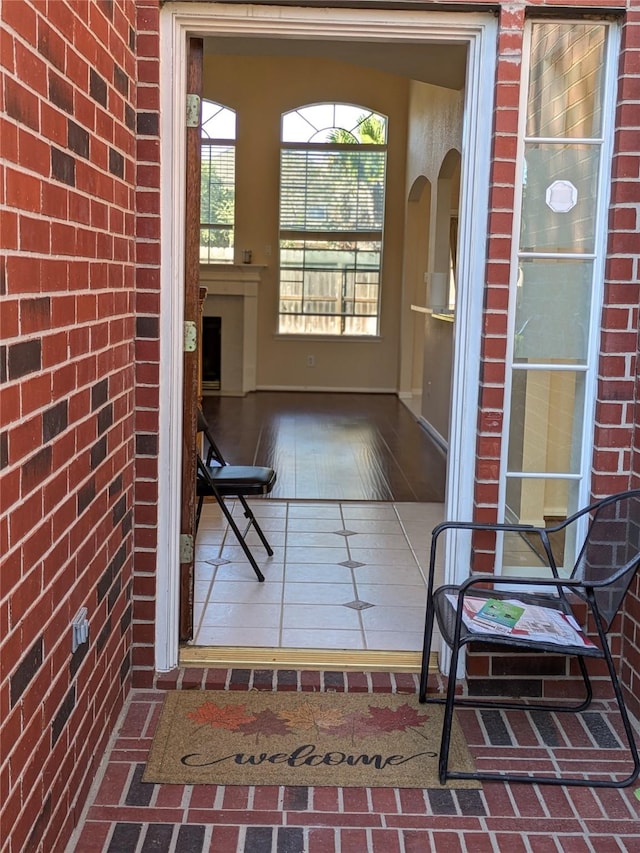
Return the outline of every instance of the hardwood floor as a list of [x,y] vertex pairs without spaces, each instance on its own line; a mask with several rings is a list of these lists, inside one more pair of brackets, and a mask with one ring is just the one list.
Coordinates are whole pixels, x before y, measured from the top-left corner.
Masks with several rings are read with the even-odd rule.
[[210,396],[203,399],[203,410],[223,454],[231,463],[269,465],[277,470],[278,481],[270,497],[283,499],[340,500],[414,502],[440,502],[444,500],[446,468],[446,457],[396,395],[299,392],[255,392],[243,397]]

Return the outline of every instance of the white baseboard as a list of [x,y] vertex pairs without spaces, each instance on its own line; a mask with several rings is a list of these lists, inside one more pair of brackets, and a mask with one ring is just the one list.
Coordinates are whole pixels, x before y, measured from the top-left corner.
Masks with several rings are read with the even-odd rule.
[[302,391],[307,392],[330,393],[351,393],[374,394],[397,394],[397,388],[346,387],[305,386],[285,385],[287,386],[272,385],[261,385],[256,387],[256,391],[273,391],[284,392],[288,391],[295,392]]
[[449,443],[423,416],[419,416],[418,422],[422,428],[426,431],[434,442],[444,454],[447,454],[449,449]]

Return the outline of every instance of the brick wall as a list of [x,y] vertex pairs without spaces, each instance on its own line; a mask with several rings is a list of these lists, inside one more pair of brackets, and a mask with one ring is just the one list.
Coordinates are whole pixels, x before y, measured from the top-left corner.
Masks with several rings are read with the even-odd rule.
[[[620,104],[616,120],[616,142],[609,251],[603,320],[602,346],[606,353],[601,360],[596,419],[596,448],[593,467],[593,492],[596,497],[628,486],[632,469],[631,447],[634,424],[635,391],[633,385],[637,349],[638,305],[637,197],[638,158],[637,141],[638,66],[638,13],[628,1],[621,62]],[[153,624],[155,600],[153,528],[156,508],[155,459],[158,365],[158,238],[159,186],[158,163],[158,10],[156,0],[138,0],[138,48],[140,75],[138,133],[139,168],[138,181],[138,303],[146,341],[139,341],[137,375],[142,454],[137,460],[136,531],[136,605],[134,617],[134,684],[150,685],[153,677]],[[580,2],[535,0],[501,4],[499,30],[496,100],[490,194],[488,255],[483,330],[483,357],[479,395],[475,508],[477,520],[495,520],[503,419],[506,339],[512,221],[515,195],[515,168],[523,31],[526,15],[561,6],[621,9],[619,0]],[[624,677],[638,698],[640,663],[632,614],[640,612],[640,600],[635,599],[622,625],[614,644],[622,651]],[[517,681],[523,673],[532,676],[530,661],[511,660],[508,673],[502,657],[473,663],[473,673],[484,679],[487,671]],[[492,553],[479,548],[476,552],[477,568],[492,566]],[[539,672],[533,690],[544,691],[541,678],[560,675],[557,660],[549,673]],[[634,467],[640,475],[640,461]]]
[[136,569],[134,585],[135,600],[132,659],[134,684],[139,687],[152,685],[154,673],[155,569],[158,484],[157,476],[159,381],[160,241],[159,90],[159,10],[157,0],[139,0],[137,7],[138,110],[137,127],[136,233],[137,239],[136,300],[137,339],[136,344],[136,414],[135,563]]
[[[43,4],[25,0],[0,5],[0,201],[1,205],[0,314],[0,548],[2,555],[0,599],[0,718],[2,722],[2,754],[0,758],[0,834],[2,851],[58,850],[73,828],[107,738],[129,687],[133,568],[134,358],[136,70],[135,5],[127,0]],[[89,641],[72,654],[70,621],[82,605],[88,610]]]
[[[595,449],[592,472],[592,491],[595,498],[630,487],[633,469],[640,474],[638,458],[632,466],[632,447],[636,422],[634,381],[638,348],[638,216],[640,151],[637,140],[639,81],[640,16],[629,3],[623,33],[618,108],[616,114],[616,154],[614,158],[609,242],[604,301],[595,432]],[[526,14],[555,3],[504,3],[500,13],[494,139],[489,218],[489,238],[478,431],[478,464],[476,486],[476,512],[478,520],[495,521],[502,431],[504,367],[502,360],[508,298],[509,261],[511,252],[511,213],[514,201],[517,112],[522,51],[522,30]],[[546,659],[543,664],[529,656],[469,655],[470,691],[478,693],[485,691],[488,674],[496,679],[495,688],[530,695],[569,693],[574,689],[568,681],[576,673],[560,659]],[[637,583],[626,614],[617,624],[611,645],[620,656],[622,675],[632,694],[629,699],[636,713],[640,710],[640,659],[638,633],[640,603]],[[483,548],[481,543],[474,553],[478,570],[489,569],[493,562],[491,547]]]
[[[637,366],[640,288],[640,136],[637,129],[640,124],[640,10],[635,2],[630,5],[623,33],[623,47],[617,115],[617,126],[612,185],[610,252],[607,274],[609,302],[603,316],[607,350],[611,355],[602,359],[602,388],[608,392],[600,404],[597,428],[598,442],[609,460],[616,453],[619,467],[624,471],[629,457],[632,470],[631,487],[640,487],[640,413],[638,406],[640,387]],[[637,575],[621,623],[621,674],[629,707],[640,718],[640,575]],[[607,382],[612,370],[610,358],[622,374],[620,379],[613,378]],[[603,489],[610,485],[605,473]]]
[[[158,0],[96,0],[90,3],[25,2],[2,3],[0,38],[0,203],[2,207],[0,275],[0,553],[0,711],[3,751],[0,757],[0,834],[7,851],[51,849],[72,830],[91,778],[92,763],[101,750],[129,686],[153,684],[159,379],[159,115]],[[597,495],[627,485],[632,469],[640,483],[640,442],[635,427],[639,257],[637,242],[640,163],[637,134],[640,87],[640,14],[629,1],[621,68],[623,73],[618,110],[604,326],[593,489]],[[506,3],[501,10],[487,265],[479,418],[476,508],[478,518],[489,519],[495,512],[502,418],[508,271],[515,174],[515,128],[525,7],[558,3]],[[640,713],[640,589],[637,584],[617,641],[634,712]],[[70,621],[80,606],[88,607],[91,640],[72,655]],[[499,658],[472,661],[472,675],[484,676],[488,670],[511,680],[520,676]],[[593,0],[598,8],[620,4]]]

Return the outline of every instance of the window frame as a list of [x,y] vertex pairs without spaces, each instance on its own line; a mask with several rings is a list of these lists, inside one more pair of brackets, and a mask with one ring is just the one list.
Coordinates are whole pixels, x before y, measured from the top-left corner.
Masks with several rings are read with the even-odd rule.
[[[620,41],[620,27],[617,22],[603,19],[594,20],[529,18],[524,32],[516,171],[516,186],[513,223],[509,314],[505,369],[505,385],[499,491],[499,519],[508,522],[515,521],[508,513],[507,494],[510,481],[566,481],[570,500],[572,487],[576,506],[568,508],[569,512],[587,504],[590,497],[590,473],[594,450],[595,413],[600,345],[600,319],[604,294],[604,276],[607,251],[607,224],[610,196],[610,177],[613,152],[616,93],[616,62]],[[581,25],[605,26],[607,32],[603,63],[603,78],[601,86],[601,135],[587,138],[564,136],[550,137],[534,137],[527,135],[528,99],[532,36],[534,25],[564,26]],[[600,153],[596,186],[594,244],[593,251],[573,253],[525,250],[521,248],[523,211],[523,193],[526,148],[530,142],[578,145],[585,143],[599,145]],[[516,334],[516,300],[520,262],[533,259],[560,261],[581,259],[593,261],[587,351],[584,363],[548,363],[544,361],[521,363],[516,360],[514,342]],[[509,466],[511,408],[514,374],[521,371],[560,372],[569,370],[584,375],[584,399],[582,415],[576,412],[576,425],[581,418],[580,462],[577,472],[531,471],[510,471]],[[495,572],[525,576],[534,572],[533,567],[508,567],[503,564],[503,536],[498,536]],[[569,570],[576,556],[572,551],[564,556]],[[576,541],[580,541],[582,529],[576,532]],[[581,521],[582,528],[587,524],[587,518]]]
[[[203,175],[205,159],[202,155],[204,150],[218,148],[231,149],[233,153],[233,160],[231,165],[232,181],[219,181],[222,187],[227,190],[231,187],[233,195],[233,212],[231,224],[220,222],[202,222],[202,201],[201,201],[200,224],[200,265],[223,264],[231,264],[235,263],[236,211],[236,146],[237,142],[236,127],[236,112],[230,108],[218,102],[203,98],[202,108],[204,116],[204,105],[209,104],[219,109],[207,120],[202,119],[200,133],[201,157],[201,187]],[[211,259],[211,246],[203,242],[203,233],[213,231],[230,231],[230,241],[228,257],[217,258]],[[205,128],[206,123],[217,116],[221,111],[233,116],[233,136],[209,136]],[[209,186],[213,183],[209,179]]]
[[[289,339],[308,338],[366,341],[379,339],[381,316],[381,286],[387,185],[388,117],[366,106],[344,102],[329,101],[298,106],[282,114],[281,121],[279,194],[280,198],[278,243],[278,307],[277,336]],[[283,166],[287,151],[363,152],[372,151],[382,154],[382,204],[379,229],[301,229],[283,228]],[[358,255],[367,250],[361,245],[368,243],[378,244],[374,250],[379,260],[375,268],[375,312],[371,314],[341,311],[327,311],[315,312],[304,309],[312,297],[304,292],[308,273],[315,268],[305,262],[309,244],[327,243],[326,251],[331,251],[328,244],[338,241],[352,244],[343,251],[353,254],[353,265],[342,269],[342,278],[353,279],[348,288],[354,294],[359,286],[371,287],[372,283],[357,280],[364,268],[358,266]],[[321,128],[310,123],[312,131],[306,141],[284,140],[284,125],[288,116],[316,107],[332,108],[335,119],[336,108],[346,107],[361,114],[352,129],[342,128],[335,122],[332,127]],[[313,137],[321,133],[344,130],[357,138],[352,132],[363,123],[362,115],[384,120],[384,143],[361,142],[313,141]],[[282,311],[283,288],[288,270],[301,272],[299,296],[301,307],[299,311]],[[287,318],[298,317],[303,325],[305,319],[314,317],[320,326],[323,319],[340,325],[340,330],[323,331],[317,327],[311,330],[282,328]],[[283,265],[284,244],[288,241],[298,244],[303,257],[302,265]],[[364,324],[368,318],[375,318],[375,332],[346,331],[350,318],[360,319]],[[354,305],[366,304],[367,300],[344,295],[344,282],[340,293],[336,289],[326,298]],[[325,266],[326,274],[338,273],[338,267]],[[307,215],[307,201],[305,196],[305,215]]]

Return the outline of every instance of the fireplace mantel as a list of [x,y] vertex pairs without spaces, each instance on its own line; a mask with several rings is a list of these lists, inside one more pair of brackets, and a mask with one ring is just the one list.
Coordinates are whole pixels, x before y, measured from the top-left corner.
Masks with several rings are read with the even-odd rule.
[[205,316],[221,316],[221,386],[219,394],[234,396],[242,396],[256,389],[258,294],[263,266],[250,264],[214,264],[200,267],[200,284],[207,289],[203,312]]

